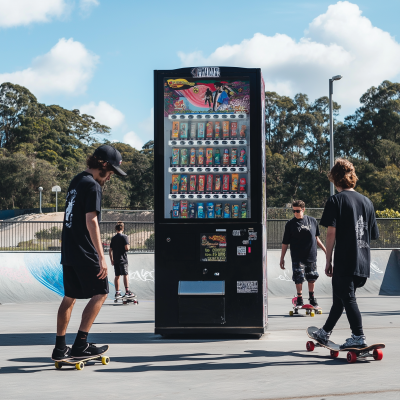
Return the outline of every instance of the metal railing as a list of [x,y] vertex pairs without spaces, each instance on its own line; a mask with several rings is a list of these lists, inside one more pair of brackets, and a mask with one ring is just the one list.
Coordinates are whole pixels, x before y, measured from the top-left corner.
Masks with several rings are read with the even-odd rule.
[[[8,222],[4,221],[0,223],[0,251],[61,251],[61,244],[62,222],[21,221],[17,222]],[[130,243],[130,253],[145,252],[154,252],[154,222],[138,222],[125,222],[125,229],[124,233],[128,236]],[[109,221],[107,222],[100,222],[100,229],[104,252],[108,252],[111,239],[115,234],[116,221]]]
[[[16,221],[10,222],[4,221],[0,223],[0,251],[60,251],[61,247],[61,242],[62,222],[20,221]],[[125,223],[125,233],[129,238],[131,248],[130,252],[154,252],[154,223],[142,221],[129,221]],[[377,220],[380,233],[379,239],[371,242],[371,248],[400,248],[400,218],[393,219],[381,218]],[[267,243],[268,249],[280,249],[287,219],[267,220]],[[108,221],[100,223],[101,236],[104,250],[108,252],[111,239],[115,234],[115,227],[116,221]],[[320,237],[323,243],[325,243],[327,229],[320,225]]]

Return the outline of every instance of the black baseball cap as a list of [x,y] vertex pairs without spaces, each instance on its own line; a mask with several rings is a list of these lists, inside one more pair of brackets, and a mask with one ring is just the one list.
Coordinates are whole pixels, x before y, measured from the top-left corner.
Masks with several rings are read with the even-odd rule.
[[122,157],[119,151],[111,146],[107,145],[102,145],[96,149],[93,155],[99,160],[105,161],[109,163],[113,168],[116,174],[120,176],[124,176],[128,175],[120,168],[122,161]]

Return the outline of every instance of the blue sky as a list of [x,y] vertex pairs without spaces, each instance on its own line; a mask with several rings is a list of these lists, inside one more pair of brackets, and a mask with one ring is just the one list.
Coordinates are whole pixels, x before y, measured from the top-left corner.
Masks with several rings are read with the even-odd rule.
[[342,2],[319,0],[306,1],[270,0],[244,2],[234,0],[223,2],[203,0],[195,2],[185,1],[89,0],[0,0],[0,82],[9,81],[27,86],[43,103],[60,105],[68,109],[77,108],[95,116],[99,122],[112,126],[111,140],[125,141],[138,148],[152,137],[153,69],[177,69],[183,66],[210,65],[226,65],[262,68],[268,90],[291,96],[299,92],[308,93],[311,100],[327,94],[328,80],[331,75],[344,74],[343,80],[335,84],[335,98],[343,107],[340,118],[355,111],[360,96],[372,85],[377,85],[385,79],[398,81],[400,76],[400,1],[395,0]]

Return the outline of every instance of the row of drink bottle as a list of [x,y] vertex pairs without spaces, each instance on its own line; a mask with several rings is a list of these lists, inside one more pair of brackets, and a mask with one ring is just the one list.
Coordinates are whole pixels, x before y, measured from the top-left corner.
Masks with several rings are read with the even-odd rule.
[[210,202],[206,203],[206,210],[204,207],[204,203],[189,203],[185,200],[173,202],[172,218],[247,218],[247,202],[242,202],[240,208],[238,204],[233,204],[231,207],[228,202],[222,208],[222,203],[216,203]]
[[205,161],[206,165],[245,166],[247,163],[247,156],[245,148],[240,149],[239,156],[238,155],[238,148],[232,148],[230,152],[228,147],[223,150],[222,161],[221,165],[221,153],[219,148],[206,148],[206,151],[204,155],[204,147],[199,147],[197,154],[195,148],[190,148],[190,154],[188,157],[188,149],[184,148],[172,148],[172,165],[178,165],[183,166],[187,165],[194,166],[203,166]]
[[242,139],[246,139],[246,124],[241,125],[239,131],[237,122],[223,121],[194,122],[187,122],[173,121],[173,125],[172,129],[171,138],[173,140],[181,139],[182,140],[199,140],[212,139],[217,140]]
[[[205,175],[189,175],[189,186],[188,183],[188,175],[184,174],[172,175],[172,193],[202,193],[207,192],[211,193],[218,192],[233,192],[246,193],[246,178],[239,178],[239,174],[233,174],[215,175],[211,174]],[[231,185],[229,184],[231,179]]]

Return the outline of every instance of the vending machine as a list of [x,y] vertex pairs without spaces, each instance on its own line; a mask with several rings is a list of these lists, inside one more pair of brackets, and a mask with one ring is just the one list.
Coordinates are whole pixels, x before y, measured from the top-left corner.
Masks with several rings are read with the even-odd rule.
[[265,91],[261,70],[254,68],[214,67],[195,67],[172,70],[158,70],[154,72],[155,174],[155,333],[163,335],[203,333],[264,334],[267,324],[266,221],[265,152]]

